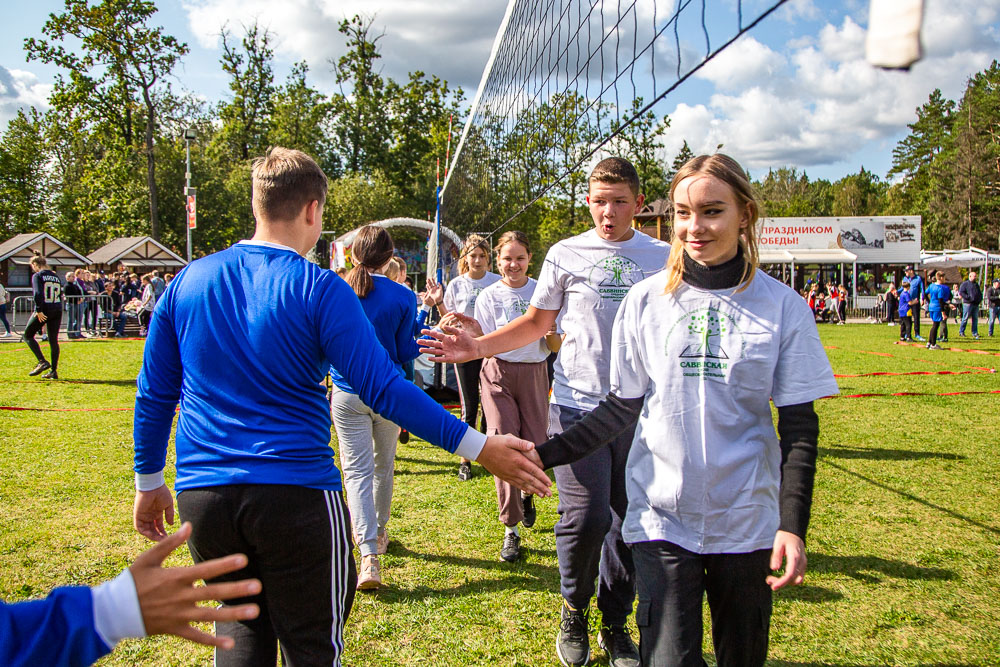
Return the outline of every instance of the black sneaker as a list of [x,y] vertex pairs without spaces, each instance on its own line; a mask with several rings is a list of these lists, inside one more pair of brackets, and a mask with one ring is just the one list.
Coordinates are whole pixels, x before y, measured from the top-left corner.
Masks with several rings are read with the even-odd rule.
[[588,630],[588,612],[580,610],[572,610],[564,603],[562,607],[559,631],[557,637],[557,655],[561,664],[567,667],[581,667],[588,664],[590,657]]
[[506,533],[504,537],[500,554],[502,559],[507,562],[516,562],[520,557],[520,538],[518,534],[514,533]]
[[36,376],[42,373],[50,368],[50,363],[44,360],[39,362],[33,370],[29,372],[29,376]]
[[627,629],[623,626],[603,626],[598,634],[598,644],[608,655],[610,667],[640,667],[640,655]]
[[522,525],[527,528],[531,528],[535,523],[537,515],[536,509],[533,500],[533,495],[522,495],[521,499],[523,508],[523,514]]
[[398,437],[398,441],[400,444],[404,444],[408,443],[410,436],[409,432],[405,429],[401,429]]
[[46,373],[42,376],[45,379],[58,379],[58,375],[56,369],[53,368]]
[[470,462],[461,462],[459,468],[458,472],[458,476],[459,480],[464,481],[469,481],[472,477],[472,471]]

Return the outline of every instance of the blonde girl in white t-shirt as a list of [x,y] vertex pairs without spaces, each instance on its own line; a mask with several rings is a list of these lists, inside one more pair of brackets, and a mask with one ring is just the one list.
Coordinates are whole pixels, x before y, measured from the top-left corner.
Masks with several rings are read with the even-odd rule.
[[[547,396],[548,390],[547,357],[552,349],[558,349],[559,335],[552,333],[546,337],[516,349],[483,360],[479,379],[482,405],[488,434],[512,434],[533,442],[542,442],[547,438],[548,415]],[[477,335],[488,334],[526,313],[537,282],[527,275],[532,256],[528,239],[521,231],[508,231],[501,236],[495,249],[497,266],[503,278],[481,291],[475,303],[475,323],[468,323],[474,328],[478,325]],[[515,486],[495,477],[500,521],[506,528],[500,552],[502,560],[514,563],[520,556],[520,539],[518,523],[530,528],[534,523],[536,512],[531,495],[523,495]]]
[[[626,467],[627,511],[621,534],[632,550],[636,571],[641,658],[645,665],[702,665],[702,599],[707,593],[716,661],[723,667],[764,665],[767,652],[772,590],[802,582],[806,567],[805,545],[817,451],[818,420],[811,402],[838,391],[808,305],[796,293],[758,269],[756,230],[759,209],[743,169],[730,157],[719,154],[689,160],[673,178],[670,194],[674,207],[674,237],[667,268],[632,287],[617,314],[612,338],[611,393],[588,417],[536,449],[545,468],[577,460],[637,423]],[[771,419],[771,401],[778,409],[778,434]]]
[[[451,313],[470,318],[474,316],[476,299],[483,289],[500,280],[500,276],[490,271],[490,248],[485,238],[475,233],[467,237],[461,252],[458,266],[460,275],[448,283],[442,303],[438,307],[442,318],[440,325],[462,326],[461,320],[456,317],[446,317]],[[480,405],[479,380],[481,360],[476,360],[455,364],[455,374],[460,396],[462,421],[475,428]],[[462,457],[459,467],[458,476],[461,481],[468,481],[472,476],[471,461]]]

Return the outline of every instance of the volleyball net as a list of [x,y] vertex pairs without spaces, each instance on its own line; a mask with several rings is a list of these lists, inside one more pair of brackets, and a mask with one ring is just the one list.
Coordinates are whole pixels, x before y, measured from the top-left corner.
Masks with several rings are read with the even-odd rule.
[[571,200],[585,194],[587,170],[611,141],[618,152],[636,137],[627,130],[650,113],[654,106],[734,41],[789,0],[510,0],[467,120],[445,177],[441,195],[442,223],[455,228],[499,231],[544,196]]

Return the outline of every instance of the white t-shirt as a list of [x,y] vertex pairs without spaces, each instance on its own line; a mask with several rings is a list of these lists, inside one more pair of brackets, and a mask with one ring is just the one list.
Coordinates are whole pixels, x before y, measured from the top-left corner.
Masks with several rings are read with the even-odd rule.
[[732,553],[771,548],[779,523],[780,452],[769,401],[780,407],[813,401],[839,392],[809,308],[799,295],[760,270],[746,290],[703,290],[684,285],[671,295],[664,294],[666,271],[633,287],[615,321],[611,378],[612,392],[623,398],[646,397],[626,467],[626,487],[629,503],[622,533],[626,543],[666,540],[698,553]]
[[[527,312],[537,281],[529,277],[526,284],[518,288],[513,288],[500,281],[484,289],[477,298],[475,308],[475,318],[479,323],[485,335],[507,324]],[[495,355],[498,358],[509,362],[522,363],[537,363],[545,360],[550,353],[543,338],[516,349]]]
[[609,380],[611,332],[617,310],[631,286],[664,268],[670,246],[636,230],[628,241],[614,242],[603,240],[593,229],[560,242],[550,248],[543,264],[531,305],[540,309],[561,311],[561,329],[566,335],[556,361],[551,402],[562,406],[592,411],[610,390]]
[[500,280],[500,275],[487,271],[482,278],[475,280],[468,277],[468,273],[460,275],[448,283],[443,299],[444,306],[450,312],[459,312],[470,317],[474,317],[476,300],[482,290]]

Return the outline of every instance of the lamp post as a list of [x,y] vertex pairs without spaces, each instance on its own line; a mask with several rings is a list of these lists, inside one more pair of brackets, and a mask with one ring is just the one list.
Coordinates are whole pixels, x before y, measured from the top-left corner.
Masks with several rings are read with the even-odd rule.
[[196,139],[196,132],[194,128],[185,128],[183,136],[184,136],[186,152],[186,171],[185,176],[186,182],[184,196],[185,194],[186,210],[185,222],[186,230],[186,259],[189,264],[192,258],[192,253],[191,230],[195,227],[196,214],[195,205],[196,189],[191,187],[191,169],[190,142]]

